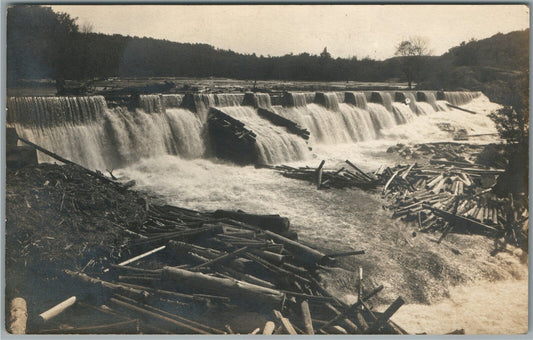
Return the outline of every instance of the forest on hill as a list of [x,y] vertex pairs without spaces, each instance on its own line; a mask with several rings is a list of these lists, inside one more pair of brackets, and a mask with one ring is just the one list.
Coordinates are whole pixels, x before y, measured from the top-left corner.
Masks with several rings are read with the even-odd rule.
[[[282,56],[260,56],[219,49],[206,44],[179,43],[159,39],[95,33],[77,24],[76,20],[65,13],[56,13],[50,7],[34,6],[14,6],[8,9],[7,22],[7,76],[8,86],[13,86],[23,79],[60,79],[83,80],[113,77],[222,77],[238,79],[261,80],[369,81],[405,81],[403,67],[407,57],[395,57],[381,61],[364,58],[333,58],[325,47],[320,55],[304,53],[296,55],[290,54]],[[417,62],[419,68],[415,82],[420,88],[454,90],[459,89],[482,90],[494,100],[499,101],[498,94],[512,84],[521,84],[528,76],[529,50],[529,29],[503,34],[497,34],[490,38],[477,41],[464,42],[441,56],[420,56]]]

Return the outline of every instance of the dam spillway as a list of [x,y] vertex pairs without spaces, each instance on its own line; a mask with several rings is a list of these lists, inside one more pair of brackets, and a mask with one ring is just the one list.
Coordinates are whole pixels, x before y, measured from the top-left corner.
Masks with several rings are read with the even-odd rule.
[[[119,167],[131,164],[145,158],[161,155],[174,155],[185,158],[219,157],[207,127],[211,108],[216,108],[239,121],[256,135],[252,163],[269,164],[302,160],[310,157],[309,148],[324,144],[355,143],[383,138],[387,131],[414,121],[420,116],[426,116],[449,109],[444,102],[463,105],[480,96],[480,92],[390,91],[350,91],[346,92],[286,92],[274,97],[267,93],[165,94],[156,94],[127,98],[127,104],[117,104],[102,96],[58,97],[10,97],[7,101],[7,125],[16,128],[19,135],[67,158],[91,168],[102,169]],[[290,123],[286,126],[280,126],[265,118],[271,116]],[[289,126],[297,126],[297,131],[308,131],[302,136],[292,132]],[[46,156],[39,155],[41,161],[47,161]]]

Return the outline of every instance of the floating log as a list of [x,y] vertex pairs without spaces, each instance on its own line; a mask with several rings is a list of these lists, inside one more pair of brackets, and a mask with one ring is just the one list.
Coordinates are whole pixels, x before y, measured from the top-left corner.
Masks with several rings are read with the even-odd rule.
[[67,309],[73,305],[76,301],[76,296],[73,296],[44,312],[40,314],[39,315],[39,321],[42,322],[46,322],[65,311]]
[[276,290],[233,279],[220,278],[213,276],[172,267],[163,267],[163,277],[169,280],[180,282],[180,286],[187,289],[200,290],[207,293],[220,294],[231,297],[236,297],[245,302],[263,303],[267,305],[277,306],[281,304],[284,298],[284,294]]
[[28,315],[27,310],[27,305],[25,299],[17,297],[12,299],[9,306],[9,317],[7,321],[7,332],[15,335],[24,334],[26,333],[26,327]]
[[448,106],[452,108],[460,110],[466,112],[473,114],[477,114],[477,112],[466,109],[463,108],[455,105],[449,104],[451,103],[446,103],[447,105]]

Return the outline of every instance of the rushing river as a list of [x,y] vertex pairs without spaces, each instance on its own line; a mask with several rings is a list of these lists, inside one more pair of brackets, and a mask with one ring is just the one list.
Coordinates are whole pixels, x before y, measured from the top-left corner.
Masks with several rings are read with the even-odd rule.
[[[383,202],[378,193],[355,189],[321,190],[305,182],[286,178],[269,169],[257,169],[252,166],[237,166],[208,155],[202,124],[206,117],[169,105],[164,111],[157,97],[145,98],[144,107],[131,113],[119,109],[110,110],[91,99],[60,103],[63,107],[80,106],[83,110],[67,124],[28,124],[18,117],[13,118],[19,134],[66,157],[101,170],[114,168],[114,174],[124,181],[134,179],[138,189],[149,193],[168,203],[197,210],[240,209],[250,213],[279,214],[289,217],[293,228],[302,240],[328,252],[365,249],[366,255],[342,259],[342,269],[323,274],[327,288],[347,301],[352,300],[357,284],[355,273],[360,266],[364,269],[366,286],[385,285],[377,305],[389,303],[401,294],[407,302],[393,319],[409,331],[415,333],[441,334],[462,328],[468,333],[519,333],[527,331],[527,265],[513,249],[491,257],[494,244],[489,238],[473,235],[449,235],[440,245],[434,242],[435,235],[418,234],[415,238],[408,227],[390,219],[390,212],[382,209]],[[258,143],[265,152],[262,160],[267,163],[317,166],[322,159],[326,160],[326,168],[336,168],[348,158],[365,170],[374,170],[382,164],[393,165],[394,161],[385,150],[394,144],[451,140],[451,133],[442,130],[443,123],[466,130],[470,134],[491,134],[496,129],[486,114],[498,107],[482,95],[471,99],[462,94],[447,97],[448,101],[477,112],[473,115],[447,107],[444,101],[412,102],[408,105],[384,98],[381,103],[367,102],[364,95],[358,94],[354,103],[338,102],[336,94],[328,94],[321,105],[306,102],[306,96],[295,94],[292,99],[297,104],[293,107],[271,106],[269,101],[264,104],[284,117],[294,120],[312,133],[308,146],[282,129],[270,127],[252,108],[236,105],[239,98],[228,96],[205,96],[196,105],[216,106],[227,114],[239,118],[258,133]],[[41,120],[46,108],[19,100],[16,104],[37,106],[36,118]],[[474,139],[479,143],[497,141],[493,135]],[[182,98],[162,98],[168,102]]]

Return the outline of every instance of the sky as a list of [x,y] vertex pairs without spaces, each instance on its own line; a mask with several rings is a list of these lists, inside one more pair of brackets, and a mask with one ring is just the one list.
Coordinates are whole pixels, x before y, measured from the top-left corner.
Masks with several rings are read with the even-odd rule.
[[524,5],[224,5],[78,5],[60,6],[51,6],[56,11],[65,12],[77,18],[80,25],[91,23],[94,32],[166,39],[174,42],[204,43],[242,53],[274,56],[303,53],[318,54],[326,47],[333,57],[368,57],[381,60],[392,57],[399,42],[413,36],[426,38],[433,55],[440,55],[464,41],[486,38],[496,34],[529,28],[529,8]]

